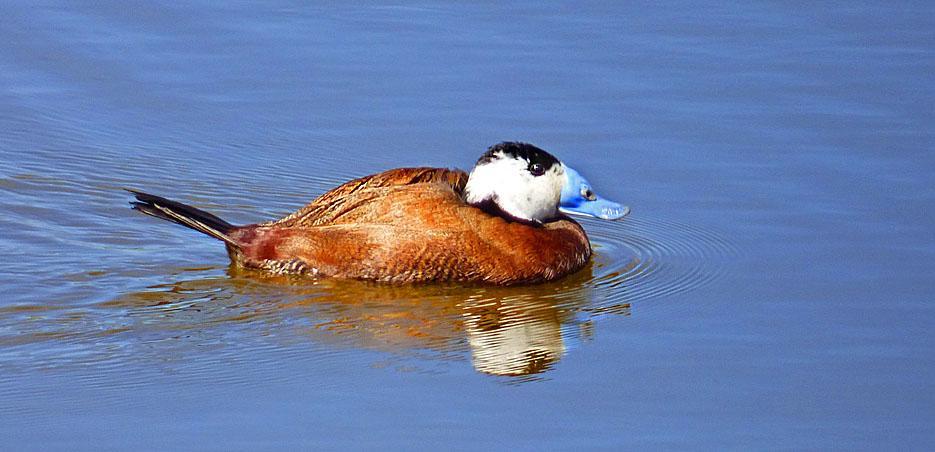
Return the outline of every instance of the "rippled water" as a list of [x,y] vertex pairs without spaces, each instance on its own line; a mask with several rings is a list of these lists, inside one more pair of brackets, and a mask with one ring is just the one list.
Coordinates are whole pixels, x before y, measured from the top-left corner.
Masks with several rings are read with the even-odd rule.
[[[84,168],[83,156],[70,165],[60,151],[39,152],[21,160],[22,168],[44,168],[44,175],[13,174],[4,188],[14,224],[46,223],[16,242],[51,249],[43,239],[61,242],[72,254],[34,252],[12,256],[23,265],[9,275],[15,285],[45,292],[43,299],[28,291],[16,292],[0,308],[6,357],[11,371],[109,364],[119,367],[131,357],[157,360],[166,351],[145,337],[175,338],[182,332],[224,334],[276,348],[283,335],[299,334],[301,340],[318,341],[389,351],[388,362],[417,351],[433,351],[447,359],[469,356],[477,371],[501,376],[528,376],[544,372],[565,353],[565,341],[575,341],[600,314],[629,314],[631,303],[690,291],[718,277],[729,256],[737,252],[729,241],[711,231],[671,221],[635,216],[621,222],[585,221],[595,252],[592,266],[556,283],[517,288],[447,285],[390,287],[370,283],[273,276],[228,266],[222,245],[195,234],[156,222],[126,210],[123,186],[130,186],[134,177],[173,179],[185,158],[160,164],[124,165],[119,156],[101,156],[95,172]],[[199,180],[208,194],[196,198],[230,199],[229,191],[239,200],[222,206],[211,202],[200,203],[205,209],[286,212],[338,183],[330,178],[303,178],[295,183],[311,185],[307,193],[286,194],[224,186],[224,181]],[[243,359],[242,347],[223,347],[209,359],[216,361]],[[106,372],[92,376],[114,386]],[[203,256],[189,255],[193,245],[205,250]],[[289,171],[277,165],[273,172],[289,178]],[[74,214],[55,206],[72,206],[81,213]],[[47,226],[65,234],[51,238]]]
[[[803,5],[594,4],[570,6],[425,4],[302,5],[289,2],[161,5],[148,2],[11,2],[0,10],[0,258],[0,439],[0,449],[303,449],[329,447],[717,448],[929,448],[934,444],[932,265],[935,261],[933,202],[935,11],[928,3]],[[237,224],[281,217],[344,180],[394,167],[422,165],[468,168],[486,147],[501,140],[527,140],[548,149],[587,176],[600,193],[634,208],[623,222],[582,221],[596,250],[589,268],[554,283],[528,287],[384,286],[358,282],[276,277],[230,268],[222,245],[191,231],[132,212],[124,188],[137,188],[201,207]]]

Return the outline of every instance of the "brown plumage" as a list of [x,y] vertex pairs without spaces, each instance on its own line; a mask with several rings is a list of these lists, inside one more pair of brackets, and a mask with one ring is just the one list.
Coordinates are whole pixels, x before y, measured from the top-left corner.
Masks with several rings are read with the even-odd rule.
[[279,273],[291,273],[325,277],[349,278],[387,282],[424,282],[443,281],[476,282],[502,285],[550,281],[581,269],[590,258],[591,248],[585,232],[577,222],[561,215],[546,223],[527,222],[490,212],[464,202],[464,190],[468,176],[464,171],[433,168],[401,168],[350,181],[322,195],[303,208],[277,221],[243,226],[233,226],[212,215],[192,207],[136,191],[134,209],[187,226],[226,242],[228,252],[234,264]]

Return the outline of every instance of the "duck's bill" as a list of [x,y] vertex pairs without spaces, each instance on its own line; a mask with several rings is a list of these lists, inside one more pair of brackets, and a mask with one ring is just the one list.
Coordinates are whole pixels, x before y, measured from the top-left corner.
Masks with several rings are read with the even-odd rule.
[[576,206],[571,203],[560,205],[560,211],[567,214],[587,216],[599,218],[607,220],[617,220],[626,216],[630,211],[629,207],[620,204],[600,197],[593,200],[587,200],[582,197]]
[[629,208],[620,204],[603,198],[595,194],[589,182],[574,169],[565,165],[566,180],[561,195],[560,209],[563,213],[593,217],[608,220],[616,220],[624,217],[630,212]]

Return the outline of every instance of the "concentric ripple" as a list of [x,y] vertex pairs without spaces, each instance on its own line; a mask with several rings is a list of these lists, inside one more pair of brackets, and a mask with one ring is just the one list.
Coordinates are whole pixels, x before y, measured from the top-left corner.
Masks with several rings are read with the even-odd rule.
[[632,303],[662,298],[691,291],[712,282],[722,274],[729,260],[737,251],[731,243],[714,232],[684,223],[634,214],[622,221],[613,223],[592,221],[585,223],[595,251],[594,278],[593,283],[604,295],[595,308],[605,305],[615,305],[623,302]]

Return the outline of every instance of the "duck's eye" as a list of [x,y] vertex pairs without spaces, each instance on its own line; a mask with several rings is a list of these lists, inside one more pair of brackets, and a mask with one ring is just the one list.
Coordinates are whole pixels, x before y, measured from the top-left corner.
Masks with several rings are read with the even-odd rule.
[[533,176],[537,176],[537,177],[542,175],[545,173],[545,169],[543,165],[538,163],[533,163],[528,166],[528,170]]
[[584,185],[581,189],[581,196],[590,201],[592,201],[596,200],[596,196],[590,188]]

